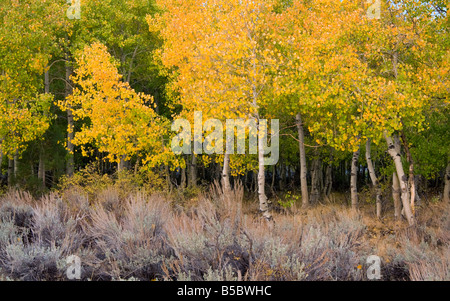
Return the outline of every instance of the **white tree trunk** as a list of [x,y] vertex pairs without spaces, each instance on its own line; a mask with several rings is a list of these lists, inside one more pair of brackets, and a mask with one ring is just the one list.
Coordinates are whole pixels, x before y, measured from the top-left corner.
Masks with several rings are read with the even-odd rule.
[[231,191],[230,178],[229,180],[230,174],[230,167],[229,169],[230,158],[229,154],[224,154],[223,168],[222,171],[222,188],[225,194],[227,194]]
[[409,183],[409,189],[408,193],[409,193],[411,208],[414,215],[415,208],[416,190],[416,185],[414,175],[414,162],[407,142],[406,137],[404,133],[402,133],[402,139],[405,150],[406,155],[409,166],[409,179],[408,177]]
[[358,209],[358,201],[357,182],[358,162],[359,155],[360,153],[360,149],[357,150],[357,151],[353,153],[351,165],[351,176],[350,180],[351,200],[351,205],[353,209]]
[[[260,210],[264,218],[268,221],[272,221],[272,216],[270,212],[268,203],[267,198],[265,192],[265,176],[264,153],[264,139],[262,139],[260,133],[261,133],[260,122],[259,116],[257,117],[258,131],[259,136],[258,139],[258,175],[257,179],[259,204],[260,206]],[[263,129],[266,131],[267,133],[267,129]]]
[[410,201],[408,193],[408,181],[407,177],[404,172],[400,154],[397,150],[391,137],[390,137],[385,134],[385,138],[388,145],[388,152],[394,161],[395,167],[399,182],[401,191],[401,199],[405,215],[408,222],[410,226],[416,225],[416,221],[411,208]]
[[299,112],[296,116],[296,120],[299,140],[300,165],[300,181],[301,187],[302,203],[302,207],[305,207],[304,208],[309,206],[309,201],[307,181],[307,171],[306,158],[304,142],[304,133],[301,116]]
[[400,220],[401,214],[402,205],[401,204],[401,191],[398,177],[396,172],[394,172],[393,175],[392,182],[393,180],[392,189],[392,195],[394,203],[394,216],[395,220]]
[[381,212],[382,208],[381,199],[381,188],[378,180],[376,176],[375,170],[371,159],[371,142],[369,138],[366,143],[366,160],[368,167],[369,175],[371,179],[373,185],[375,189],[376,195],[376,212],[377,218],[381,218]]
[[119,172],[125,170],[126,168],[126,159],[125,161],[126,156],[124,155],[122,155],[119,160],[118,165],[118,170]]

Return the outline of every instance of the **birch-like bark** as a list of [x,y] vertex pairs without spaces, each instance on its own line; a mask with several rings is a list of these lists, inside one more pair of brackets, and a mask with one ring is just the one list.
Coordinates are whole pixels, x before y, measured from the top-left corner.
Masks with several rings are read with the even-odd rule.
[[360,149],[357,150],[357,151],[353,153],[351,165],[351,176],[350,180],[351,200],[351,205],[353,209],[358,209],[358,201],[357,182],[358,162],[359,155],[360,153]]
[[50,93],[50,81],[49,70],[47,66],[47,70],[44,73],[44,93]]
[[306,158],[304,140],[304,133],[301,116],[299,112],[296,116],[296,121],[298,133],[299,141],[299,145],[300,167],[300,180],[302,200],[302,207],[309,207],[309,199],[307,181],[307,173]]
[[223,191],[226,195],[231,191],[230,178],[229,180],[230,174],[230,167],[229,169],[230,158],[229,154],[226,154],[225,152],[224,156],[222,174],[221,173],[222,179],[222,183]]
[[120,172],[126,169],[126,159],[125,161],[126,156],[124,155],[122,155],[119,160],[118,165],[118,171]]
[[411,208],[414,215],[415,208],[416,192],[416,186],[414,174],[414,163],[406,138],[405,134],[402,132],[402,140],[406,155],[409,166],[409,179],[408,177],[409,185],[409,193]]
[[393,173],[392,188],[392,195],[394,203],[394,217],[396,221],[400,220],[402,207],[401,204],[401,191],[398,177],[396,172]]
[[372,160],[371,159],[371,142],[369,138],[366,143],[366,160],[368,168],[370,178],[375,190],[376,194],[376,212],[377,218],[381,218],[382,203],[381,202],[381,187],[376,175]]
[[184,189],[186,186],[186,170],[185,168],[181,168],[181,181],[180,185],[181,189]]
[[321,164],[319,158],[315,159],[314,160],[312,164],[311,177],[311,190],[309,202],[312,204],[316,204],[319,200],[320,194],[320,176],[321,178],[320,166]]
[[416,224],[415,218],[412,211],[409,197],[408,192],[408,180],[404,172],[400,154],[397,150],[391,137],[390,137],[385,134],[385,139],[388,145],[388,153],[393,159],[400,186],[401,192],[401,199],[405,215],[408,222],[411,227]]
[[258,179],[258,196],[259,200],[260,210],[264,218],[268,221],[272,221],[272,216],[270,212],[267,197],[265,193],[265,176],[264,153],[264,139],[262,139],[262,133],[263,131],[267,132],[267,129],[261,129],[259,115],[257,115],[258,133]]

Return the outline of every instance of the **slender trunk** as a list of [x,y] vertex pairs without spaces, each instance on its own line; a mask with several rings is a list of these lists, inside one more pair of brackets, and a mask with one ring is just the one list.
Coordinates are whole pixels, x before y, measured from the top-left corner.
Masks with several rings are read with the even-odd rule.
[[271,187],[270,185],[272,193],[274,193],[274,187],[276,175],[276,165],[273,165],[272,168],[272,176]]
[[186,186],[186,168],[181,168],[181,179],[180,183],[181,181],[180,185],[181,189],[184,189]]
[[323,192],[324,182],[323,163],[323,161],[321,160],[319,161],[318,176],[318,190],[319,198],[321,195],[322,190]]
[[443,196],[443,201],[448,204],[450,204],[450,161],[449,161],[446,168],[446,171],[444,180],[445,182]]
[[351,200],[351,205],[353,209],[358,209],[358,202],[357,181],[358,160],[360,152],[360,149],[359,149],[353,153],[351,165],[351,176],[350,180]]
[[376,176],[375,170],[371,159],[371,142],[369,138],[366,143],[366,160],[370,178],[373,185],[375,189],[376,195],[376,212],[377,218],[381,218],[382,203],[381,202],[381,187],[379,182]]
[[283,191],[285,189],[286,173],[284,164],[281,164],[280,167],[280,174],[281,172],[280,181],[280,191]]
[[264,139],[262,139],[262,134],[268,130],[261,128],[260,119],[257,114],[258,134],[258,179],[258,195],[260,210],[264,218],[268,221],[272,221],[272,216],[270,212],[267,198],[265,192],[265,176],[264,153]]
[[119,160],[118,165],[118,172],[120,172],[126,169],[126,159],[125,161],[126,156],[124,155],[122,155]]
[[299,145],[300,167],[300,180],[302,200],[302,207],[309,207],[309,201],[307,181],[307,172],[306,157],[304,141],[304,133],[301,116],[299,112],[296,116],[296,121],[298,133],[299,141]]
[[216,164],[211,165],[211,168],[214,168],[211,173],[213,179],[218,179],[222,184],[222,177],[223,167],[218,163],[214,163]]
[[72,111],[71,109],[67,109],[68,130],[67,139],[67,144],[68,156],[66,166],[66,172],[69,177],[73,176],[74,170],[74,146],[72,142],[74,138],[74,121]]
[[332,167],[331,163],[329,163],[326,168],[325,173],[325,181],[322,192],[323,195],[326,200],[330,201],[330,199],[329,197],[331,192],[332,184]]
[[[66,174],[70,177],[74,174],[74,146],[72,142],[74,138],[74,123],[73,114],[71,108],[68,108],[67,111],[68,133],[67,134],[67,144],[68,156],[66,164]],[[72,72],[71,66],[66,63],[65,70],[65,98],[72,94],[72,89],[70,77]],[[67,60],[67,55],[66,58]]]
[[393,181],[392,190],[394,205],[394,216],[395,220],[400,220],[402,207],[401,204],[401,191],[398,177],[396,172],[394,172],[393,175]]
[[44,74],[44,93],[50,93],[50,81],[49,70],[47,69]]
[[197,185],[197,158],[193,152],[191,155],[191,161],[189,171],[189,176],[188,183],[189,187],[196,187]]
[[[400,220],[401,218],[402,212],[401,191],[400,184],[398,176],[396,172],[394,172],[393,186],[395,186],[395,189],[393,190],[394,204],[394,214],[395,220]],[[399,154],[401,154],[401,146],[400,141],[398,135],[394,135],[393,138],[394,147],[395,151]]]
[[257,192],[258,186],[258,173],[255,171],[253,171],[252,178],[252,182],[253,186],[252,190],[255,194]]
[[140,157],[138,156],[135,163],[134,168],[134,175],[137,175],[139,168],[140,161]]
[[170,169],[168,164],[166,164],[164,165],[165,169],[165,173],[167,186],[168,187],[170,192],[171,192],[173,187],[172,188],[172,184],[170,174]]
[[17,179],[18,171],[18,150],[16,150],[14,156],[13,155],[14,165],[14,178]]
[[230,169],[229,165],[230,161],[230,157],[229,154],[224,154],[223,168],[222,171],[222,185],[224,193],[227,194],[231,191],[230,178]]
[[8,161],[8,186],[11,187],[12,187],[13,179],[14,160],[10,159]]
[[399,182],[402,195],[401,196],[402,203],[406,218],[410,226],[412,226],[416,224],[415,218],[410,205],[410,201],[408,195],[408,180],[404,172],[400,154],[397,150],[391,137],[390,137],[385,134],[385,138],[388,145],[388,152],[394,161],[395,167]]
[[311,193],[310,200],[309,200],[311,204],[315,204],[319,201],[320,193],[319,183],[320,171],[320,159],[316,159],[315,158],[312,164],[311,177]]
[[414,173],[414,163],[406,138],[405,134],[402,132],[402,140],[406,155],[408,164],[409,164],[409,175],[408,179],[409,181],[409,194],[412,213],[414,214],[415,208],[416,191],[416,187]]
[[38,179],[40,179],[41,180],[44,187],[45,187],[46,183],[45,174],[45,162],[43,157],[42,150],[41,151],[39,155],[39,159],[38,174]]
[[[43,187],[45,187],[46,183],[45,172],[45,162],[43,157],[43,153],[42,144],[41,147],[39,154],[39,161],[38,174],[38,178],[42,180]],[[44,74],[44,91],[46,94],[50,93],[50,82],[49,69],[47,69]]]

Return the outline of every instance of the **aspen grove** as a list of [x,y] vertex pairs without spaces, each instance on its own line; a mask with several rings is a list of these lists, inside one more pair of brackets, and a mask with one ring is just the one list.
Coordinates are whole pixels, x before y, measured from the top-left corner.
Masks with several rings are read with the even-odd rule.
[[[125,232],[137,229],[127,214],[148,223],[139,213],[135,206],[149,206],[165,215],[169,202],[176,212],[196,212],[168,220],[190,235],[205,229],[185,225],[190,214],[209,221],[212,205],[201,203],[208,197],[226,214],[234,212],[229,218],[237,237],[249,237],[255,233],[244,229],[244,216],[252,216],[266,233],[276,233],[289,215],[306,223],[316,210],[345,210],[347,217],[368,218],[373,224],[419,233],[430,210],[439,205],[445,215],[450,203],[450,46],[448,0],[315,0],[85,0],[70,4],[63,0],[0,0],[0,198],[24,192],[37,199],[59,195],[68,208],[78,208],[82,194],[92,211],[86,223],[92,237],[105,239],[99,248],[106,248],[108,240],[95,231],[109,227],[100,221],[113,218],[111,213],[97,212],[97,202],[116,192],[118,201],[107,202]],[[178,234],[167,230],[158,243],[164,258],[166,240],[171,241],[178,265],[159,262],[158,269],[150,273],[152,278],[183,278],[198,261],[189,261],[182,251]],[[166,201],[155,205],[123,201],[136,192],[161,196]],[[135,268],[127,267],[123,258],[106,274],[98,273],[98,279],[121,278]],[[267,275],[268,269],[252,273],[248,263],[248,269],[240,269],[236,277],[260,280],[259,275]],[[160,224],[153,222],[139,234],[154,236]],[[150,244],[143,236],[142,246],[124,252],[124,259]],[[410,264],[408,279],[419,278],[418,265]],[[305,271],[305,276],[327,279],[318,269]],[[199,279],[214,275],[205,267],[196,269]],[[8,254],[0,239],[0,261],[8,262]],[[442,244],[448,247],[448,219],[443,228]],[[286,270],[277,275],[273,266],[268,279],[284,279]],[[239,199],[248,207],[236,209],[230,200]],[[14,270],[0,263],[0,276]],[[250,250],[248,262],[257,263]],[[183,152],[174,151],[174,141]],[[0,205],[0,222],[4,222]]]

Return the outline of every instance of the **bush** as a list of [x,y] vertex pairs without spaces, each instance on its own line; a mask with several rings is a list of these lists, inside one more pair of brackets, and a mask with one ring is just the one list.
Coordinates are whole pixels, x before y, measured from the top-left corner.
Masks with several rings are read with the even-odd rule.
[[335,205],[313,207],[298,214],[274,214],[276,223],[272,228],[254,212],[254,204],[243,204],[243,187],[236,183],[234,191],[224,192],[217,183],[208,192],[197,195],[196,205],[180,208],[179,202],[158,194],[136,191],[124,194],[115,184],[98,190],[94,200],[88,201],[84,190],[79,186],[66,189],[62,197],[56,193],[50,193],[36,201],[30,194],[10,190],[0,200],[0,279],[23,280],[66,280],[67,258],[71,255],[79,255],[82,265],[82,280],[199,280],[287,281],[308,280],[365,280],[365,260],[370,253],[382,257],[382,280],[449,280],[449,214],[446,206],[436,205],[420,215],[419,226],[415,228],[397,228],[386,236],[373,237],[373,227],[366,227],[360,213]]
[[28,194],[19,194],[15,193],[7,196],[3,201],[7,201],[0,208],[0,253],[2,270],[12,278],[22,280],[60,280],[65,272],[59,267],[67,256],[78,253],[84,241],[84,237],[79,228],[79,221],[72,217],[63,201],[55,194],[51,194],[44,197],[34,206],[28,205],[33,202]]
[[162,264],[172,256],[172,250],[166,245],[166,234],[164,228],[164,221],[168,216],[169,204],[157,196],[148,196],[142,193],[137,193],[129,197],[123,209],[123,215],[119,216],[104,206],[95,208],[91,214],[91,223],[85,224],[84,229],[92,241],[95,241],[95,250],[96,256],[91,264],[94,268],[95,277],[102,279],[125,279],[132,277],[137,279],[148,280],[162,277]]
[[217,182],[207,196],[202,196],[196,207],[187,212],[173,213],[167,228],[169,242],[175,253],[177,259],[172,261],[170,267],[166,267],[166,278],[188,278],[193,280],[214,279],[228,279],[245,275],[249,265],[249,242],[244,233],[241,218],[241,212],[243,189],[239,184],[233,192],[225,194],[221,189]]
[[95,199],[99,192],[113,185],[113,180],[108,174],[100,175],[95,166],[91,164],[80,170],[76,172],[71,176],[63,175],[60,179],[57,190],[62,192],[63,196],[74,189],[78,192],[80,192],[87,195],[90,200]]

